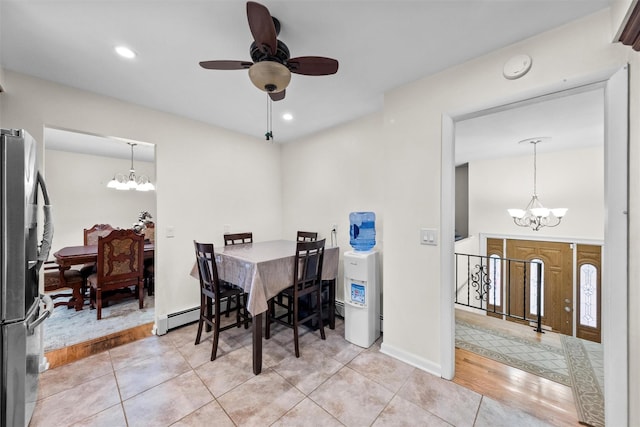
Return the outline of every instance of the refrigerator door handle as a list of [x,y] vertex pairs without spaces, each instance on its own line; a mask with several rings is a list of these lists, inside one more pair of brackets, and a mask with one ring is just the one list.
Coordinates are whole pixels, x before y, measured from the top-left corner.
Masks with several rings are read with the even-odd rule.
[[40,298],[45,305],[45,309],[41,312],[40,316],[31,322],[27,321],[27,328],[29,333],[32,334],[38,326],[52,314],[54,307],[54,303],[52,299],[49,295],[40,294]]
[[42,192],[44,199],[44,215],[43,236],[37,256],[38,264],[36,268],[38,272],[44,262],[48,259],[53,237],[53,224],[50,201],[45,182],[40,172],[37,175],[37,180]]

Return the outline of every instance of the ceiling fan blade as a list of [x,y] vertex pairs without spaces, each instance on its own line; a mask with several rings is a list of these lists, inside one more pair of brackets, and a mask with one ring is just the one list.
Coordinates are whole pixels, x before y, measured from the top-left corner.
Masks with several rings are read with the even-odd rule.
[[256,2],[248,1],[247,4],[247,14],[249,26],[254,39],[261,51],[269,55],[275,55],[277,48],[277,36],[274,22],[268,9],[264,6]]
[[299,57],[288,59],[288,65],[292,73],[306,75],[326,75],[335,74],[338,69],[338,61],[334,59],[330,58],[311,56],[304,57]]
[[269,93],[270,98],[274,101],[279,101],[285,98],[285,94],[286,90],[283,90],[283,91],[275,93]]
[[250,68],[253,64],[252,62],[244,61],[222,60],[212,60],[210,61],[203,61],[199,63],[201,67],[206,69],[223,70],[231,70],[246,69]]

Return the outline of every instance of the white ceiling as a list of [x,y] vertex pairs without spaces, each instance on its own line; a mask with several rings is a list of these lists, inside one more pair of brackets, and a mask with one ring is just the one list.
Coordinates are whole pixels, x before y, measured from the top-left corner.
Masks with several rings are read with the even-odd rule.
[[[5,68],[208,123],[260,138],[267,131],[266,96],[252,85],[245,71],[212,71],[199,68],[198,61],[217,59],[250,60],[248,49],[252,39],[247,23],[245,1],[167,0],[144,1],[74,0],[0,0],[0,65]],[[293,75],[285,100],[273,104],[273,132],[277,143],[290,141],[382,109],[383,92],[608,7],[609,0],[551,1],[530,0],[326,1],[263,1],[283,25],[279,38],[287,44],[293,56],[319,55],[339,59],[340,66],[337,75],[317,77]],[[135,60],[126,60],[115,55],[112,48],[121,43],[129,46],[139,54]],[[286,123],[279,118],[283,112],[293,113],[294,120]],[[511,141],[517,141],[504,130],[500,134]],[[564,111],[574,108],[564,105]]]

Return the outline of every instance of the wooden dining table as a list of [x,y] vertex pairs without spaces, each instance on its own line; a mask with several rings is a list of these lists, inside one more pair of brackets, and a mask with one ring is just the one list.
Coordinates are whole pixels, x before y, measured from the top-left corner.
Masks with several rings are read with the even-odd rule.
[[[98,245],[82,245],[80,246],[72,246],[64,247],[53,254],[59,267],[60,275],[60,283],[67,287],[68,285],[65,279],[64,271],[69,269],[75,265],[83,265],[97,262],[98,250]],[[84,300],[79,286],[72,286],[73,293],[72,296],[76,312],[82,310],[84,304]],[[154,243],[145,243],[144,252],[145,259],[154,258],[155,248]]]
[[[275,240],[226,246],[215,249],[215,256],[219,279],[235,285],[243,289],[248,295],[247,308],[252,317],[253,372],[257,375],[261,372],[262,362],[262,332],[263,314],[267,311],[268,301],[280,292],[293,284],[294,263],[297,241],[281,240]],[[338,274],[339,247],[325,247],[322,272],[322,280],[336,281]],[[197,266],[193,267],[191,273],[191,277],[198,278]]]

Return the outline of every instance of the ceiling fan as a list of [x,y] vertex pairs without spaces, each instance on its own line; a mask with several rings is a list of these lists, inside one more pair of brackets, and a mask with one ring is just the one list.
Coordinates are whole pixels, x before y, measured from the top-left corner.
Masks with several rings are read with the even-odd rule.
[[285,90],[291,80],[291,73],[313,76],[317,76],[335,74],[338,69],[338,61],[330,58],[315,56],[306,56],[290,58],[289,50],[285,43],[277,39],[280,29],[280,22],[270,14],[269,10],[263,5],[252,1],[247,1],[247,14],[250,31],[254,39],[250,47],[250,54],[252,61],[220,60],[203,61],[198,64],[205,69],[224,70],[231,70],[248,69],[250,78],[253,84],[261,90],[267,92],[272,100],[276,102],[285,98]]

